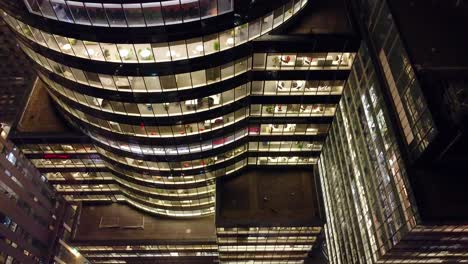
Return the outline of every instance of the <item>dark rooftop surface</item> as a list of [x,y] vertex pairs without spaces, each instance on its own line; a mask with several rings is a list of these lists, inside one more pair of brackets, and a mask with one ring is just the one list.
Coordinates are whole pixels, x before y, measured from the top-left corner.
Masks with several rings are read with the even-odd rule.
[[317,199],[317,192],[314,177],[312,170],[296,169],[257,169],[247,171],[239,176],[235,177],[220,179],[217,182],[217,225],[226,227],[235,226],[316,226],[321,224]]
[[315,34],[347,34],[354,35],[354,31],[349,22],[344,0],[336,0],[318,1],[310,0],[307,7],[302,12],[301,16],[293,23],[282,30],[285,34],[296,34],[300,35]]
[[[462,107],[455,102],[464,100],[466,93],[460,93],[455,96],[455,89],[450,92],[448,83],[456,84],[460,80],[465,80],[460,83],[460,91],[465,90],[468,76],[468,35],[466,31],[468,23],[468,1],[452,0],[393,0],[387,2],[392,13],[406,50],[412,63],[416,66],[421,87],[438,130],[437,138],[432,142],[411,174],[412,187],[417,204],[420,217],[423,222],[466,222],[468,218],[468,196],[466,195],[468,160],[467,151],[468,143],[466,130],[459,130],[459,126],[468,124],[462,121],[457,124],[453,123],[456,118],[462,117]],[[448,97],[449,93],[453,93],[453,98]]]
[[413,63],[419,65],[423,68],[442,67],[447,68],[468,67],[468,36],[466,33],[466,28],[468,24],[468,2],[456,0],[393,0],[388,2],[393,13],[399,30],[402,36],[411,59]]
[[16,128],[18,132],[29,133],[58,133],[69,132],[70,128],[66,125],[64,121],[57,112],[51,98],[48,94],[44,83],[38,79],[33,88]]
[[[163,218],[150,215],[123,204],[114,203],[110,205],[84,205],[80,215],[76,233],[73,242],[78,244],[81,242],[86,242],[98,244],[123,244],[144,242],[146,241],[166,243],[174,242],[187,243],[193,241],[202,241],[215,242],[216,240],[214,217],[209,217],[189,219]],[[112,227],[104,228],[100,227],[105,221],[107,224],[118,223],[116,227]],[[142,224],[144,228],[124,228],[126,227]]]

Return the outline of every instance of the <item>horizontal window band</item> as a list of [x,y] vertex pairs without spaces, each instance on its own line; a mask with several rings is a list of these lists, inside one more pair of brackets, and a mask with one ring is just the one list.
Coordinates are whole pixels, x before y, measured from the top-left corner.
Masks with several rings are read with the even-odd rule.
[[[131,92],[111,90],[85,85],[65,78],[59,75],[50,72],[40,66],[37,66],[41,73],[52,81],[78,93],[100,98],[123,102],[146,103],[158,103],[173,102],[196,99],[224,92],[245,84],[249,84],[252,81],[274,81],[278,80],[285,81],[289,80],[320,81],[344,81],[349,75],[349,70],[337,71],[302,71],[270,72],[250,71],[219,82],[189,89],[185,89],[177,91],[157,92]],[[319,98],[327,97],[327,95],[313,95]],[[310,94],[305,94],[302,96],[307,96]],[[273,74],[274,78],[271,77]]]
[[68,79],[54,73],[50,72],[41,66],[35,64],[35,68],[40,71],[40,73],[50,80],[76,92],[87,95],[122,102],[149,103],[155,103],[174,102],[199,98],[223,92],[248,83],[251,78],[252,73],[247,72],[223,81],[193,88],[175,91],[159,92],[133,92],[121,91],[99,88],[82,84]]
[[96,179],[88,178],[90,179],[85,179],[75,180],[77,179],[71,180],[65,180],[49,179],[48,182],[53,185],[90,185],[109,184],[113,184],[115,183],[114,179]]
[[[206,186],[209,180],[201,181],[193,183],[189,183],[167,184],[154,183],[149,181],[143,181],[138,179],[116,171],[110,170],[113,175],[126,181],[131,183],[143,185],[147,187],[152,187],[162,189],[171,189],[190,188],[194,188]],[[116,180],[112,179],[94,179],[72,180],[62,180],[48,179],[49,183],[53,185],[89,185],[110,184],[114,184]]]
[[[141,116],[129,115],[129,116],[102,111],[89,107],[83,105],[70,99],[55,91],[51,91],[54,95],[59,97],[60,100],[68,106],[95,117],[105,120],[117,122],[123,124],[128,124],[140,126],[140,125],[147,126],[185,124],[194,123],[212,119],[221,117],[234,112],[249,105],[249,98],[247,97],[242,98],[232,103],[212,109],[204,111],[186,114],[187,115],[161,116]],[[61,105],[60,108],[64,108]]]
[[61,172],[65,173],[84,172],[110,172],[110,170],[106,167],[82,167],[78,168],[72,167],[43,167],[41,168],[36,168],[42,173],[50,173]]
[[[102,159],[111,164],[125,170],[137,172],[141,174],[156,174],[162,176],[168,176],[175,177],[183,175],[191,175],[208,172],[212,172],[220,169],[224,169],[231,165],[232,165],[249,157],[257,157],[256,153],[246,151],[245,152],[227,160],[213,165],[205,165],[204,167],[182,170],[152,170],[128,165],[114,160],[103,155]],[[308,158],[310,157],[304,156],[300,156],[304,158]],[[296,164],[293,166],[301,165],[303,164]],[[283,155],[281,156],[287,157],[287,155]],[[282,166],[287,166],[286,164]]]
[[[214,189],[209,192],[201,193],[197,194],[196,192],[192,195],[180,196],[176,196],[156,194],[148,192],[134,188],[129,187],[124,184],[117,182],[117,183],[120,188],[124,188],[126,192],[129,192],[137,195],[141,195],[150,197],[155,199],[159,199],[167,201],[177,201],[190,200],[205,199],[209,198],[214,197],[215,191]],[[140,199],[136,198],[136,199],[132,197],[132,199],[141,201],[142,202],[144,200]],[[180,189],[178,190],[182,190],[184,189]]]
[[[68,23],[51,19],[30,13],[22,0],[18,0],[18,4],[3,3],[9,0],[1,0],[0,7],[10,14],[14,14],[24,22],[28,24],[33,25],[39,29],[48,31],[52,33],[75,38],[85,38],[91,41],[100,41],[107,42],[126,43],[129,38],[139,42],[148,42],[152,41],[158,43],[166,41],[174,41],[207,35],[230,29],[240,24],[251,22],[260,17],[264,16],[289,2],[286,0],[280,0],[266,4],[262,4],[265,0],[258,1],[234,5],[235,11],[233,11],[204,19],[191,21],[184,23],[178,23],[145,27],[115,27],[93,26]],[[84,2],[115,3],[121,0],[114,1],[106,0],[100,1],[92,0]],[[144,0],[140,1],[132,0],[125,0],[124,3],[144,3],[150,1]],[[293,15],[292,18],[283,22],[284,24],[288,23],[299,15]],[[248,4],[255,4],[254,9]],[[236,2],[245,0],[234,0]]]
[[[262,120],[266,119],[276,123],[278,119],[290,120],[304,118],[314,121],[314,123],[328,123],[330,116],[324,115],[300,115],[294,116],[294,114],[256,116],[258,115],[249,116],[248,111],[248,107],[254,104],[268,105],[273,103],[281,105],[295,104],[306,105],[336,105],[339,100],[339,96],[326,96],[315,98],[315,96],[287,96],[283,97],[279,96],[257,96],[245,97],[226,105],[199,112],[182,115],[166,116],[147,116],[127,115],[98,110],[81,104],[63,96],[62,94],[52,91],[54,95],[58,96],[67,106],[72,107],[82,112],[101,119],[115,122],[123,124],[153,126],[176,125],[196,123],[216,118],[220,118],[243,108],[247,108],[247,118],[254,120]],[[317,102],[320,98],[324,101]]]
[[[283,155],[288,156],[304,156],[319,157],[320,151],[311,150],[305,151],[259,151],[255,150],[250,152],[257,154],[252,156],[279,156]],[[54,159],[61,160],[65,159],[60,154],[48,156],[46,156],[51,154],[33,153],[29,153],[24,155],[29,159],[47,159],[54,160]],[[122,156],[126,156],[138,159],[141,159],[145,157],[128,152],[121,151],[114,149],[112,149],[103,144],[97,143],[98,146],[109,151],[111,151]],[[75,153],[66,154],[67,159],[85,159],[100,158],[100,154]],[[101,181],[105,182],[109,180],[103,179],[91,179],[76,180],[68,182],[71,184],[78,184],[78,182],[95,181]],[[185,159],[177,157],[172,159],[163,158],[159,159],[146,159],[153,161],[180,161]],[[62,182],[66,182],[62,180],[48,180],[53,184]],[[203,157],[193,157],[187,160],[197,159]],[[258,142],[249,140],[246,142]]]
[[68,191],[62,190],[57,190],[57,194],[58,193],[62,195],[83,195],[84,193],[87,195],[118,195],[122,193],[118,190],[113,190],[111,191],[107,190],[103,191],[91,190],[87,191],[79,190]]
[[[119,150],[97,142],[96,145],[108,151],[116,154],[123,157],[129,157],[140,160],[152,161],[161,162],[174,162],[189,161],[199,159],[208,158],[214,156],[221,155],[226,152],[234,149],[250,142],[256,142],[247,137],[245,137],[230,144],[217,148],[216,149],[198,153],[173,155],[172,156],[166,155],[157,156],[155,155],[139,155],[135,153]],[[321,151],[316,151],[312,150],[308,151],[266,151],[253,151],[247,150],[249,156],[255,157],[256,156],[291,156],[314,157],[319,157]]]
[[[324,122],[315,122],[318,120],[315,117],[311,118],[305,118],[301,117],[293,118],[286,118],[282,117],[272,118],[259,118],[245,119],[235,123],[232,125],[209,132],[201,134],[196,134],[185,137],[163,137],[159,138],[143,137],[117,133],[94,126],[86,122],[83,122],[74,116],[67,113],[66,116],[83,125],[88,130],[106,138],[149,145],[162,145],[162,146],[182,144],[191,140],[200,141],[201,139],[206,140],[214,139],[218,136],[226,135],[235,131],[239,128],[246,128],[245,124],[256,124],[258,129],[261,124],[301,124],[309,124],[324,125],[331,124],[333,117],[328,117],[322,120]],[[268,138],[268,136],[279,137],[283,136],[292,137],[297,136],[301,137],[306,136],[311,136],[317,138],[321,138],[321,132],[318,134],[307,134],[304,130],[304,134],[287,134],[283,135],[279,134],[264,134],[256,135],[256,133],[249,133],[249,136],[264,138]],[[323,129],[322,127],[318,127],[318,129]]]
[[[317,35],[304,37],[292,36],[288,36],[284,40],[282,36],[273,36],[263,37],[258,41],[250,41],[235,47],[210,54],[181,60],[157,62],[146,63],[130,62],[114,62],[88,59],[64,53],[45,47],[34,42],[19,34],[16,34],[19,40],[32,50],[50,59],[68,66],[97,73],[112,74],[118,71],[122,75],[145,75],[149,76],[154,74],[161,75],[174,74],[200,70],[212,67],[218,65],[222,65],[254,54],[267,53],[282,53],[286,54],[291,53],[352,53],[357,51],[359,41],[348,36],[322,35]],[[291,43],[295,43],[292,50]]]
[[[221,129],[217,133],[209,134],[207,136],[200,139],[197,135],[187,137],[167,138],[137,138],[133,136],[117,134],[109,131],[98,128],[94,128],[87,127],[89,131],[95,133],[100,136],[114,140],[118,140],[126,142],[147,145],[156,145],[165,146],[178,145],[193,141],[197,142],[201,140],[213,140],[217,138],[220,138],[226,135],[247,128],[245,122],[241,122],[227,128],[225,130]],[[252,138],[256,141],[268,140],[269,141],[289,141],[293,140],[298,141],[307,141],[307,139],[311,139],[311,141],[322,141],[326,138],[326,133],[314,134],[278,134],[277,135],[271,134],[249,134],[248,137]]]

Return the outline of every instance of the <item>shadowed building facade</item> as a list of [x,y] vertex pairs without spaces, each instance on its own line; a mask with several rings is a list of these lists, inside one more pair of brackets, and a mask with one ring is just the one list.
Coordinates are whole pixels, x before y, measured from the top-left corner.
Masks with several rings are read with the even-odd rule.
[[9,264],[30,263],[60,263],[81,264],[88,263],[85,258],[68,245],[75,219],[76,207],[72,207],[59,196],[49,184],[47,180],[21,152],[18,148],[5,138],[6,133],[0,136],[0,236],[0,262]]
[[468,42],[461,26],[466,24],[467,7],[462,1],[348,1],[349,14],[354,14],[354,23],[361,33],[363,41],[344,89],[343,96],[319,161],[319,167],[326,212],[326,238],[330,263],[460,263],[468,261],[467,237],[468,203],[464,190],[468,183],[466,177],[466,124],[467,110],[466,61],[457,59],[466,56],[465,46]]

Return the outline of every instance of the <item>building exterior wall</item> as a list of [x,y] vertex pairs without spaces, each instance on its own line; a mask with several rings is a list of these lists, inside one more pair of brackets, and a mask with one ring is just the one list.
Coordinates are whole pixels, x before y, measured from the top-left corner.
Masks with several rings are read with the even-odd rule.
[[367,44],[378,59],[380,64],[378,66],[383,73],[382,76],[386,82],[385,89],[387,89],[391,96],[392,106],[398,119],[398,124],[404,136],[404,144],[412,160],[417,159],[434,139],[437,134],[437,129],[427,104],[425,96],[422,90],[413,65],[405,49],[403,41],[400,37],[399,32],[386,0],[372,1],[363,1],[352,2],[353,10],[362,21],[360,21],[366,29],[366,33],[369,43]]
[[350,77],[347,82],[337,115],[323,149],[319,164],[327,218],[326,231],[329,254],[333,263],[371,263],[376,261],[401,240],[402,237],[416,225],[418,217],[405,169],[394,134],[389,123],[387,109],[383,100],[381,88],[376,80],[375,72],[367,53],[367,47],[362,45]]
[[[421,218],[414,198],[416,186],[409,185],[414,183],[415,162],[428,148],[439,133],[432,116],[419,82],[413,65],[409,59],[386,1],[348,1],[363,35],[363,41],[347,82],[328,137],[324,145],[319,162],[319,167],[327,220],[325,227],[326,232],[328,256],[331,263],[450,263],[467,260],[465,244],[456,238],[464,236],[465,224],[445,224],[443,220],[431,222]],[[424,179],[430,187],[431,176],[426,173]],[[423,164],[424,167],[430,168],[430,164]],[[439,210],[435,207],[428,210]]]
[[[51,263],[67,253],[60,249],[67,239],[65,234],[71,232],[70,224],[73,220],[73,209],[63,200],[57,196],[45,177],[41,175],[30,161],[11,143],[2,136],[0,140],[0,165],[1,169],[0,178],[0,188],[1,192],[0,203],[0,238],[0,262],[5,263]],[[71,263],[85,263],[83,262],[67,262]]]
[[252,263],[260,263],[267,262],[272,264],[287,263],[302,263],[316,243],[317,239],[321,232],[321,227],[306,226],[300,227],[286,227],[218,227],[217,230],[219,256],[221,263],[231,264]]
[[[33,163],[45,173],[76,172],[80,175],[90,172],[108,173],[100,183],[75,188],[77,184],[60,184],[58,189],[66,193],[92,193],[97,200],[125,201],[138,208],[154,214],[182,217],[206,216],[214,213],[215,178],[235,173],[248,166],[309,166],[316,163],[322,140],[326,134],[352,63],[357,40],[349,36],[297,37],[293,40],[266,35],[297,19],[308,4],[308,0],[280,1],[270,4],[220,0],[195,2],[200,11],[211,2],[210,15],[195,16],[187,20],[181,12],[189,3],[163,1],[159,7],[145,3],[125,4],[88,4],[78,8],[74,2],[64,5],[51,1],[28,1],[4,5],[3,18],[16,33],[21,47],[35,64],[40,78],[47,86],[48,92],[67,122],[88,136],[94,153],[74,153],[71,149],[69,158],[44,151],[31,156]],[[157,11],[162,9],[163,23],[157,24],[147,10]],[[23,150],[30,155],[39,147],[24,146]],[[71,146],[65,140],[61,146]],[[179,17],[171,21],[173,14]]]

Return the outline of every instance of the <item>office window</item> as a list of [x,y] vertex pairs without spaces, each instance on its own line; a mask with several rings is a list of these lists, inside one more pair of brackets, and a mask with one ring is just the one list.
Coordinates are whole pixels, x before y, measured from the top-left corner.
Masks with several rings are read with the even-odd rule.
[[93,26],[106,26],[110,25],[108,23],[106,14],[102,5],[103,4],[95,3],[85,3],[85,6],[88,12],[91,22]]
[[54,11],[55,11],[57,19],[61,21],[70,23],[74,23],[72,16],[68,7],[64,0],[50,0],[50,2]]
[[170,1],[165,1],[161,2],[162,7],[164,15],[164,21],[166,25],[169,24],[173,24],[177,23],[182,20],[182,11],[180,5],[179,0],[174,0]]
[[126,27],[127,25],[124,13],[120,4],[104,4],[105,11],[107,15],[108,20],[111,27]]
[[80,24],[87,25],[91,25],[91,22],[88,16],[88,14],[84,5],[84,3],[75,1],[67,1],[67,4],[74,19],[75,23]]
[[184,22],[188,22],[198,20],[200,19],[200,14],[199,1],[183,0],[181,0],[181,6],[183,10],[183,20]]
[[146,25],[144,20],[142,8],[140,4],[123,4],[123,7],[127,21],[129,27],[142,27]]
[[200,13],[202,18],[204,18],[214,16],[218,14],[217,9],[217,0],[199,0],[200,8]]
[[156,2],[152,3],[142,3],[143,12],[146,22],[147,26],[156,26],[163,25],[164,23],[162,15],[162,11],[161,6],[159,2]]

